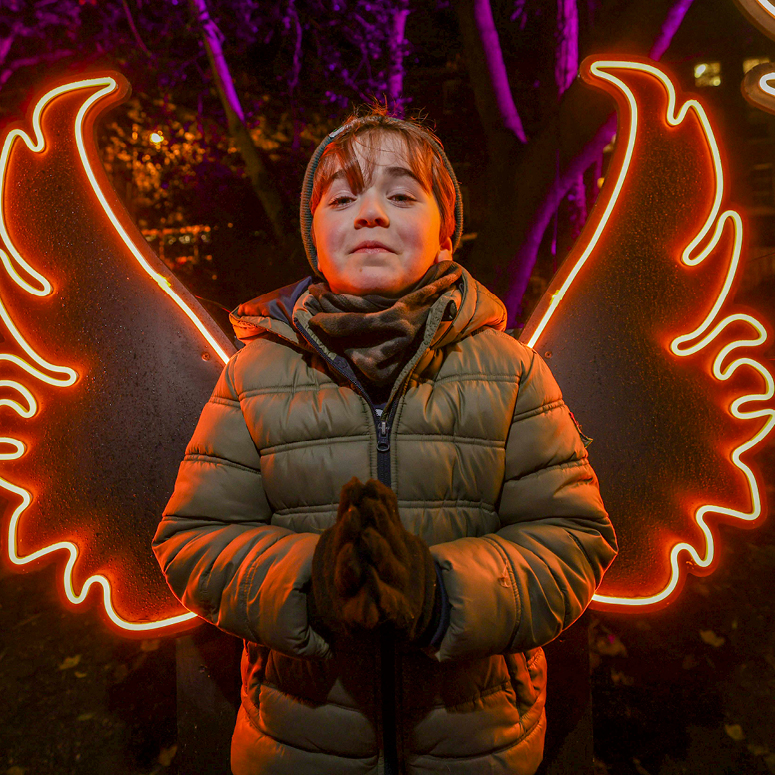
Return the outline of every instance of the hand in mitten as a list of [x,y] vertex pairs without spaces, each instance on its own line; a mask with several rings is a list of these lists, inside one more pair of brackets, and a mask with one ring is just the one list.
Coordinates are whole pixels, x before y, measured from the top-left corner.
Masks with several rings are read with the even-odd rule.
[[321,535],[312,563],[312,616],[333,632],[350,632],[358,628],[371,629],[382,623],[389,623],[409,641],[424,645],[432,636],[441,615],[440,597],[433,560],[426,544],[418,537],[406,531],[400,521],[395,492],[374,479],[364,484],[354,477],[342,490],[336,524]]

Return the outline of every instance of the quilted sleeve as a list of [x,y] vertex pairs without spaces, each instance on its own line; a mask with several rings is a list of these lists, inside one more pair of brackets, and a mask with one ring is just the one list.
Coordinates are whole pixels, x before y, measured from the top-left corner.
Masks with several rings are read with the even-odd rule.
[[617,552],[616,536],[600,496],[598,484],[576,425],[545,362],[531,350],[521,379],[506,445],[505,473],[498,509],[501,526],[497,532],[478,537],[468,537],[430,547],[440,566],[451,606],[450,625],[434,657],[439,661],[527,650],[550,642],[581,615]]
[[187,608],[227,632],[295,657],[320,658],[329,656],[329,645],[308,625],[305,586],[311,579],[311,563],[318,535],[295,532],[270,524],[271,512],[262,484],[259,453],[249,433],[234,385],[234,369],[239,352],[229,361],[202,413],[181,465],[172,496],[166,507],[151,546],[173,593]]

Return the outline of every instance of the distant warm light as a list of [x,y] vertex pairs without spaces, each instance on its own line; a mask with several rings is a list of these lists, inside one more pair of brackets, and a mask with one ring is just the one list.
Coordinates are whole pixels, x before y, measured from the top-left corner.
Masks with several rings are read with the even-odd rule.
[[164,139],[163,135],[159,132],[155,131],[155,132],[151,133],[150,138],[151,142],[158,145],[162,143]]
[[744,75],[746,74],[755,67],[762,64],[767,64],[771,62],[770,58],[765,56],[766,57],[748,58],[744,59],[742,66]]
[[721,62],[707,62],[697,64],[694,68],[694,73],[695,85],[699,87],[718,86],[721,84]]
[[716,555],[713,537],[705,518],[710,514],[749,522],[757,520],[762,513],[759,485],[753,472],[741,459],[743,454],[761,442],[775,428],[775,411],[767,405],[775,394],[775,382],[767,366],[751,357],[729,358],[737,349],[761,346],[768,334],[761,322],[751,315],[739,313],[723,316],[722,309],[728,298],[739,269],[743,240],[743,221],[735,210],[721,211],[725,191],[724,174],[718,144],[704,108],[697,100],[687,100],[678,108],[675,87],[667,75],[651,64],[644,62],[597,60],[588,65],[589,74],[614,86],[625,97],[630,113],[629,135],[624,138],[623,162],[617,177],[612,183],[601,219],[559,290],[554,293],[546,310],[528,341],[529,347],[534,347],[585,264],[592,254],[613,215],[632,162],[640,120],[640,112],[635,92],[613,72],[632,70],[649,75],[657,80],[666,91],[668,99],[666,122],[669,127],[680,126],[691,110],[699,121],[713,164],[715,190],[710,213],[699,232],[683,251],[680,261],[687,266],[694,266],[705,260],[717,247],[723,235],[730,232],[733,237],[732,258],[722,287],[701,324],[694,331],[674,337],[669,349],[675,357],[685,357],[708,347],[733,325],[742,323],[752,329],[752,336],[725,342],[713,360],[710,373],[717,381],[727,381],[739,368],[748,367],[758,373],[765,385],[763,392],[736,397],[727,410],[736,419],[765,421],[753,436],[731,452],[731,461],[746,479],[750,496],[750,508],[742,510],[707,504],[695,509],[694,520],[703,535],[704,547],[698,548],[684,541],[671,546],[669,558],[671,571],[670,580],[658,593],[644,597],[595,595],[594,602],[605,607],[653,607],[664,603],[675,591],[681,579],[684,553],[697,568],[708,568]]

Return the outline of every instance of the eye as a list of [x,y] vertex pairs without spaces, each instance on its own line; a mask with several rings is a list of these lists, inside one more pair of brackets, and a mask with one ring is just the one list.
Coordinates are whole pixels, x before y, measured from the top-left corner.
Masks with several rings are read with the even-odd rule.
[[348,202],[353,200],[353,196],[343,195],[339,195],[330,201],[330,206],[338,206],[343,205],[348,203]]
[[414,197],[408,194],[402,193],[392,194],[391,197],[392,199],[400,202],[404,202],[408,203],[409,202],[416,201]]

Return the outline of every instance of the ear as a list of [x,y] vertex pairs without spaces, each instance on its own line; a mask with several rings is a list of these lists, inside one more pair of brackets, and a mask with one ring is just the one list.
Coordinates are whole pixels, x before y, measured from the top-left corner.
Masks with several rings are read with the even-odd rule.
[[453,249],[451,239],[452,238],[448,237],[440,244],[440,248],[438,253],[434,260],[434,263],[440,263],[444,261],[449,261],[453,260],[452,257]]

